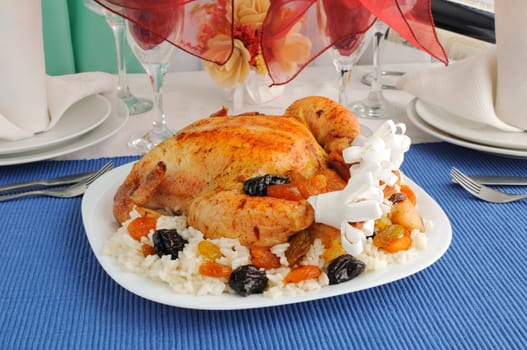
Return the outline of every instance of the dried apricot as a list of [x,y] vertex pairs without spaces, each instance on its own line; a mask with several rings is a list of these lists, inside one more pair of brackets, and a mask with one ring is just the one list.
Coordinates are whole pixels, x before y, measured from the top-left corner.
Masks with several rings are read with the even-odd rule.
[[199,242],[198,247],[198,251],[200,255],[207,259],[214,261],[219,258],[223,256],[219,247],[215,244],[214,243],[207,240],[203,240]]
[[300,191],[296,185],[290,184],[279,184],[275,185],[269,185],[267,188],[267,196],[271,197],[284,199],[289,200],[299,200],[304,199]]
[[257,267],[267,270],[280,267],[281,266],[279,258],[274,254],[266,247],[255,247],[257,246],[251,248],[251,263]]
[[128,227],[128,231],[131,236],[138,241],[140,241],[142,237],[147,236],[151,230],[156,230],[156,224],[157,220],[155,218],[146,216],[148,217],[140,217],[136,218],[129,223]]
[[143,244],[141,247],[142,252],[145,257],[148,256],[152,255],[156,255],[156,252],[154,247],[148,244]]
[[403,235],[403,236],[396,239],[392,241],[388,244],[381,248],[391,253],[394,253],[400,251],[407,250],[411,247],[412,243],[412,240],[408,231],[406,229]]
[[303,265],[292,270],[286,275],[284,279],[284,283],[297,283],[302,281],[319,277],[321,273],[320,267],[313,265]]
[[403,194],[404,193],[414,206],[416,205],[416,196],[414,192],[409,185],[402,185],[400,186],[400,190]]
[[297,186],[299,190],[303,197],[307,199],[311,196],[326,192],[327,184],[326,177],[319,174],[307,179],[300,180],[291,182],[292,184]]
[[224,264],[220,264],[209,260],[204,262],[200,265],[199,270],[200,274],[205,276],[212,277],[220,278],[223,277],[229,277],[233,269],[229,266]]

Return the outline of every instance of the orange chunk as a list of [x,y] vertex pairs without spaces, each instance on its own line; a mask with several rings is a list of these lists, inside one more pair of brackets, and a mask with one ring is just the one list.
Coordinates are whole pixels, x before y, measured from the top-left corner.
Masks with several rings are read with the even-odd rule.
[[402,185],[400,186],[400,190],[403,194],[404,193],[414,206],[416,205],[416,196],[414,192],[409,185]]
[[394,240],[387,245],[382,248],[383,249],[391,253],[394,253],[400,251],[407,250],[411,247],[412,241],[412,240],[409,233],[406,229],[405,232],[403,236]]
[[145,257],[152,255],[156,255],[157,254],[154,247],[148,244],[143,244],[141,247],[142,252]]
[[267,188],[267,196],[271,197],[284,199],[289,200],[295,200],[295,201],[304,199],[297,186],[289,183],[290,184],[285,184],[269,185]]
[[156,224],[157,220],[155,218],[146,216],[148,217],[139,217],[131,221],[128,227],[128,232],[135,240],[140,241],[142,237],[147,236],[151,230],[156,230]]
[[232,271],[231,267],[227,265],[221,264],[209,260],[204,262],[200,265],[199,270],[200,274],[204,275],[205,276],[218,278],[225,277],[229,277]]
[[309,178],[304,178],[297,174],[287,174],[290,179],[290,184],[285,184],[269,185],[267,188],[267,196],[291,200],[297,200],[306,199],[311,196],[321,193],[326,192],[327,185],[326,176],[319,174]]
[[281,266],[279,258],[274,254],[266,247],[259,247],[255,246],[251,248],[251,257],[252,255],[251,263],[259,268],[262,268],[266,270],[277,268]]
[[392,224],[387,226],[383,229],[376,233],[373,239],[373,244],[377,247],[385,250],[391,253],[409,249],[412,243],[409,231],[402,226],[397,224]]
[[304,265],[291,270],[285,277],[283,281],[287,284],[288,283],[297,283],[302,281],[319,277],[321,273],[320,267],[313,265]]

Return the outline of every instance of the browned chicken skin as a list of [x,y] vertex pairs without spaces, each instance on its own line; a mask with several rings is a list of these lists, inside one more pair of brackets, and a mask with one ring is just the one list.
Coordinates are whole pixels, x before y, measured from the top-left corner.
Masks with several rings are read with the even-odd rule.
[[158,211],[187,214],[190,225],[203,232],[206,238],[230,237],[239,239],[241,243],[248,246],[257,245],[268,246],[284,242],[293,234],[309,227],[314,221],[313,210],[306,200],[295,201],[269,197],[252,197],[243,193],[243,181],[253,177],[267,174],[284,175],[292,171],[308,178],[327,170],[330,162],[329,152],[340,153],[343,148],[348,146],[359,133],[359,126],[353,115],[342,106],[324,97],[308,97],[295,102],[287,110],[285,116],[248,115],[236,116],[215,116],[200,120],[186,127],[142,157],[133,167],[130,173],[115,195],[114,202],[114,215],[118,222],[122,223],[129,218],[129,213],[135,206]]

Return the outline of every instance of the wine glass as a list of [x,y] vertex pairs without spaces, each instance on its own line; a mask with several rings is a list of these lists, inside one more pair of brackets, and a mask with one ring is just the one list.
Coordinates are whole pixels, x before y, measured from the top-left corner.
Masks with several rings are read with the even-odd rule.
[[175,43],[175,39],[179,34],[179,24],[183,21],[178,21],[174,16],[179,16],[181,11],[173,12],[168,10],[164,12],[144,10],[126,10],[131,12],[133,18],[141,18],[142,21],[155,23],[161,27],[165,37],[159,36],[149,31],[143,27],[128,20],[126,22],[126,28],[128,43],[137,58],[144,68],[150,80],[153,92],[153,108],[154,120],[152,124],[152,128],[144,134],[129,141],[129,147],[134,150],[143,153],[147,152],[161,142],[173,135],[173,133],[167,126],[165,113],[163,108],[162,91],[164,80],[169,64],[170,58],[176,46],[164,39],[172,39]]
[[373,26],[373,61],[374,73],[371,81],[369,95],[364,99],[351,104],[350,107],[351,111],[357,116],[362,118],[379,119],[385,119],[392,118],[403,113],[404,112],[403,108],[388,101],[385,97],[382,88],[381,78],[382,76],[382,68],[379,60],[380,56],[381,44],[388,26],[378,19]]
[[152,102],[146,99],[134,96],[131,92],[127,82],[126,61],[124,57],[125,41],[124,32],[125,34],[125,22],[124,18],[108,10],[94,2],[94,0],[84,0],[84,6],[91,11],[99,15],[103,16],[111,29],[113,34],[116,50],[118,78],[117,90],[116,94],[126,105],[130,115],[135,115],[147,112],[152,109]]
[[366,34],[356,34],[352,37],[337,43],[330,49],[330,53],[333,60],[333,63],[337,71],[339,80],[338,85],[338,102],[341,104],[346,106],[350,103],[349,98],[349,84],[353,68],[364,52],[367,46],[365,38]]
[[[358,34],[334,44],[329,51],[338,74],[338,102],[343,105],[349,108],[350,103],[349,90],[349,84],[353,67],[363,54],[367,47],[366,43],[371,36],[370,31],[364,33]],[[360,123],[361,133],[364,135],[371,135],[371,129]]]

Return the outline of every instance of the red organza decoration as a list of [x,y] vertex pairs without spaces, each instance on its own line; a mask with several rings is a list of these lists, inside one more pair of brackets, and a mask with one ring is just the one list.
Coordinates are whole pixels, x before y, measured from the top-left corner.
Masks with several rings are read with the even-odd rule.
[[[363,35],[378,17],[409,42],[418,48],[425,51],[442,62],[448,64],[446,53],[437,38],[431,11],[430,0],[271,0],[271,4],[263,25],[261,46],[264,59],[274,85],[285,84],[295,78],[301,70],[330,47],[334,46],[340,50],[341,54],[348,55],[355,50]],[[150,48],[166,40],[183,50],[202,59],[221,64],[225,63],[230,57],[233,48],[232,7],[233,0],[95,0],[96,2],[125,17],[136,25],[131,31],[143,48]],[[224,45],[220,51],[209,46],[210,38],[220,34],[231,40],[231,48]]]
[[[262,38],[262,46],[263,54],[269,73],[274,85],[285,84],[295,78],[301,70],[330,47],[335,45],[343,53],[350,54],[356,47],[361,34],[367,31],[376,17],[383,21],[410,43],[427,52],[444,63],[448,64],[446,53],[437,38],[431,12],[430,0],[276,0],[272,0],[270,8],[264,23]],[[309,39],[311,46],[308,54],[303,61],[297,61],[295,65],[283,63],[288,59],[279,51],[289,44],[294,45],[298,40],[299,34]],[[304,42],[301,47],[306,47]],[[292,37],[292,32],[296,37]]]
[[232,13],[226,13],[226,3],[233,0],[94,0],[98,3],[113,12],[131,21],[130,31],[140,46],[144,49],[150,49],[165,40],[182,50],[202,59],[220,64],[226,63],[232,53],[232,44],[230,50],[210,50],[208,39],[219,33],[223,33],[232,38]]

